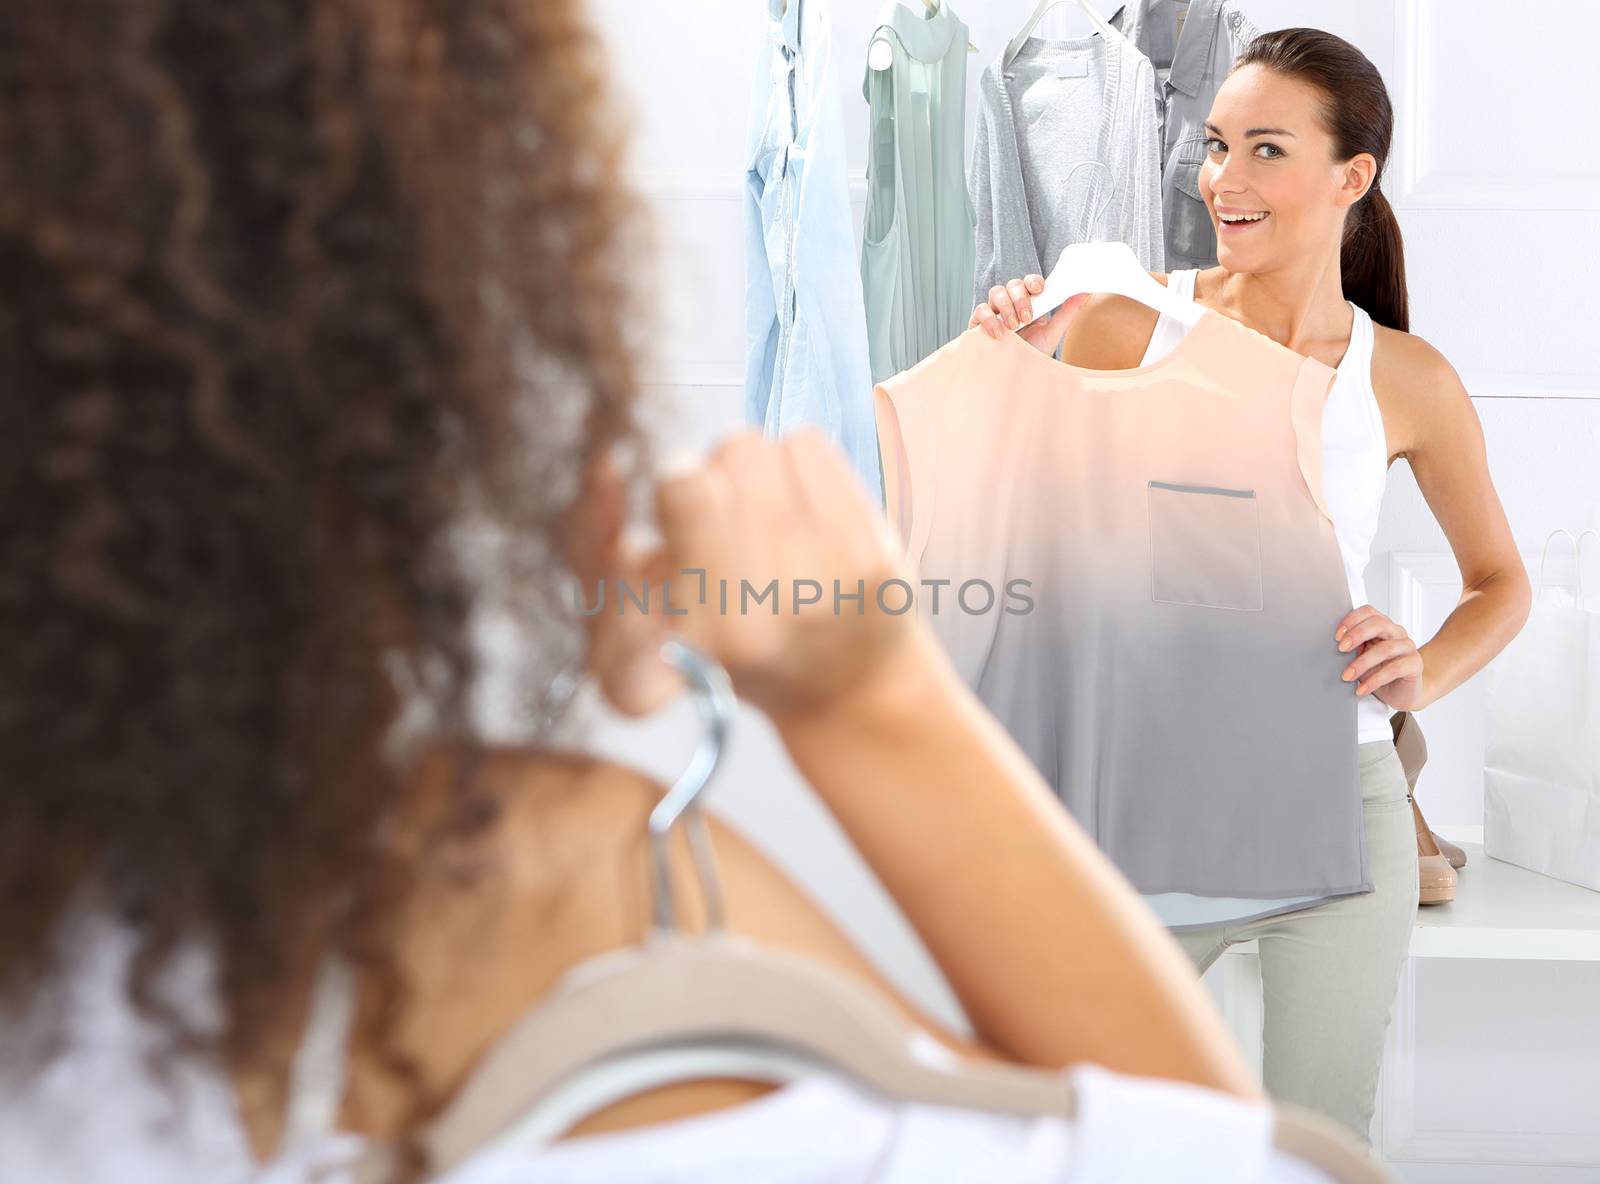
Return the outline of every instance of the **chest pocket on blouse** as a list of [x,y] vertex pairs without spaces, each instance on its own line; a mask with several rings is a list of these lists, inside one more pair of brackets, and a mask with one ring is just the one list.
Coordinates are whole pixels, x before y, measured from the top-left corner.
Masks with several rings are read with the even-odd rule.
[[1193,134],[1181,138],[1171,154],[1168,170],[1172,192],[1168,194],[1164,210],[1169,270],[1181,264],[1211,265],[1215,260],[1215,233],[1199,185],[1199,174],[1206,158],[1207,135]]
[[1254,491],[1207,486],[1174,484],[1150,480],[1148,490],[1152,598],[1157,602],[1222,609],[1259,611],[1264,607],[1258,502]]

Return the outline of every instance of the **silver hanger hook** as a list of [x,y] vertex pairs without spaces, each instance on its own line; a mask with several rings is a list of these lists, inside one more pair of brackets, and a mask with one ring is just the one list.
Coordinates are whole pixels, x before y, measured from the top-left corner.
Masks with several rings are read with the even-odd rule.
[[670,638],[661,646],[660,657],[679,670],[688,681],[705,728],[687,769],[673,784],[652,811],[649,819],[654,921],[658,931],[676,928],[676,912],[668,861],[668,839],[679,818],[687,814],[688,837],[705,901],[708,930],[722,929],[724,918],[721,894],[707,825],[697,799],[718,766],[737,702],[728,675],[719,665],[679,638]]

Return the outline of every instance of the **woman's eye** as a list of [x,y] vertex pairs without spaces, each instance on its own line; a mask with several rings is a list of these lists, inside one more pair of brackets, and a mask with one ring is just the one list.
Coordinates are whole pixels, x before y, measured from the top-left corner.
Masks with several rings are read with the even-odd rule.
[[[1218,138],[1210,138],[1204,141],[1208,153],[1219,153],[1226,152],[1227,148],[1226,144]],[[1273,143],[1263,143],[1256,146],[1257,150],[1266,149],[1271,153],[1264,158],[1268,159],[1276,159],[1284,155],[1281,149]]]

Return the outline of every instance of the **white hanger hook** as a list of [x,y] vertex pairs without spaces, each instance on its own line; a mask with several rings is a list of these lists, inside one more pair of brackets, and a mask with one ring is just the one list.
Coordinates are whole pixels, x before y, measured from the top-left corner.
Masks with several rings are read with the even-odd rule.
[[1115,186],[1110,180],[1109,170],[1100,160],[1086,159],[1079,161],[1070,168],[1062,181],[1060,192],[1065,197],[1073,175],[1081,167],[1087,167],[1092,177],[1087,186],[1088,196],[1084,205],[1093,207],[1097,194],[1096,185],[1104,196],[1082,224],[1079,241],[1083,242],[1104,241],[1100,232],[1101,222],[1115,195]]

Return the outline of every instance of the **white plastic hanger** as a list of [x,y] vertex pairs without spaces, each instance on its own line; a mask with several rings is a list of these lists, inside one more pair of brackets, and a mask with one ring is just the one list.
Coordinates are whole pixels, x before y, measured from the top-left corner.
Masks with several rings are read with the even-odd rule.
[[[492,1145],[544,1146],[585,1116],[621,1098],[677,1081],[726,1076],[783,1083],[820,1075],[844,1075],[889,1097],[1021,1114],[1073,1116],[1075,1092],[1063,1074],[1026,1066],[964,1060],[906,1020],[875,987],[821,960],[765,946],[725,930],[708,832],[695,802],[717,766],[735,701],[724,671],[675,638],[662,651],[690,682],[708,727],[689,768],[664,796],[648,820],[655,932],[640,946],[603,954],[574,968],[497,1043],[422,1137],[435,1177]],[[1275,1146],[1323,1169],[1341,1184],[1395,1184],[1348,1135],[1322,1116],[1280,1105],[1275,1107]],[[686,812],[698,826],[689,836],[706,903],[708,931],[700,937],[678,930],[666,850],[671,828]]]
[[[1040,0],[1033,12],[1016,36],[1007,44],[1002,59],[1002,68],[1009,65],[1038,24],[1043,15],[1051,8],[1068,0]],[[1076,0],[1077,4],[1085,13],[1101,35],[1108,38],[1120,36],[1113,26],[1109,24],[1087,0]]]
[[[885,37],[877,36],[869,43],[868,66],[875,70],[889,69],[893,60],[893,49]],[[923,0],[926,9],[931,13],[937,13],[943,0]],[[967,49],[970,54],[978,52],[977,46],[969,40]]]
[[[931,13],[937,13],[942,5],[943,0],[923,0],[926,9]],[[975,53],[979,50],[974,43],[969,40],[967,48],[969,53]]]
[[1171,316],[1191,328],[1210,310],[1153,278],[1125,243],[1115,240],[1071,244],[1064,249],[1046,279],[1042,291],[1030,298],[1031,323],[1050,312],[1075,295],[1088,292],[1106,292],[1124,295]]

